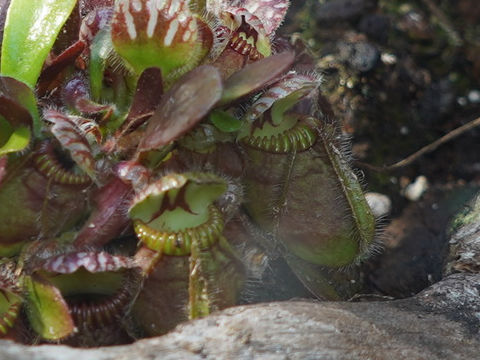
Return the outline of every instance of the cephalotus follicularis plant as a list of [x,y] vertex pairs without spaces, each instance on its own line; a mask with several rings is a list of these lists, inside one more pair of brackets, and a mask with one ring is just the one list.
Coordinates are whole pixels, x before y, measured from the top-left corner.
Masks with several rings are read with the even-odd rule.
[[26,342],[50,341],[86,346],[122,343],[167,332],[179,323],[251,299],[253,281],[261,292],[263,271],[280,258],[313,295],[321,299],[343,299],[352,296],[362,284],[355,265],[372,250],[376,225],[356,176],[349,165],[338,124],[319,100],[321,80],[313,68],[305,71],[295,53],[298,47],[275,35],[290,5],[286,0],[191,1],[181,0],[11,0],[8,7],[1,8],[5,15],[0,66],[0,254],[2,258],[0,277],[0,335]]

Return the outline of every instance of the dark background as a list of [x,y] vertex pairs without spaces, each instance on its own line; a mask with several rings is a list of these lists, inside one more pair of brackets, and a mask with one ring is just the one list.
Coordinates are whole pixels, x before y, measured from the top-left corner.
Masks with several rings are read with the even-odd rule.
[[[480,117],[480,7],[477,0],[423,0],[411,1],[389,0],[309,0],[293,1],[288,18],[281,31],[286,34],[295,32],[307,43],[315,57],[317,69],[324,77],[322,90],[332,105],[337,118],[341,123],[345,134],[352,138],[352,152],[354,160],[378,166],[394,164],[454,129]],[[480,184],[480,128],[476,128],[447,143],[408,166],[394,171],[378,172],[357,165],[365,180],[366,190],[387,194],[393,203],[391,215],[382,221],[384,251],[367,264],[371,289],[383,295],[398,297],[410,296],[440,279],[448,246],[447,241],[449,222],[457,211],[465,211],[467,201],[477,191]],[[401,194],[405,187],[421,175],[428,179],[429,188],[419,201],[411,202]]]

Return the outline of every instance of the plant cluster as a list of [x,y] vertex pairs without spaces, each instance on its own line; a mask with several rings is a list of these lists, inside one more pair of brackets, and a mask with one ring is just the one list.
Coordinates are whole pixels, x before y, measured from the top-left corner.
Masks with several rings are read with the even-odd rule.
[[247,283],[262,277],[272,259],[281,257],[310,292],[322,299],[338,299],[351,296],[357,288],[356,275],[346,270],[368,253],[374,239],[375,223],[358,181],[343,152],[341,134],[319,92],[320,78],[313,71],[302,46],[274,36],[288,9],[288,0],[64,0],[48,1],[12,0],[2,9],[4,22],[0,72],[0,335],[25,342],[56,341],[86,346],[127,342],[139,337],[163,334],[181,321],[199,317],[242,301]]

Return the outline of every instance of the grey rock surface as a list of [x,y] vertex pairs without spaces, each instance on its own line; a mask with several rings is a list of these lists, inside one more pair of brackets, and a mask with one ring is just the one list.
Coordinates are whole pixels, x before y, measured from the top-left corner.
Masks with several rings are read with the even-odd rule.
[[470,202],[469,206],[465,207],[465,211],[459,213],[452,223],[452,233],[450,237],[450,254],[447,262],[446,269],[447,274],[455,272],[480,272],[480,195]]
[[392,202],[390,198],[386,195],[374,192],[368,192],[364,194],[368,204],[369,205],[374,216],[378,219],[384,218],[390,214],[392,209]]
[[322,359],[326,360],[367,359],[449,360],[478,358],[480,347],[480,274],[454,274],[412,298],[402,300],[379,302],[333,302],[293,301],[252,305],[231,308],[203,319],[180,325],[172,332],[162,337],[142,340],[132,345],[89,349],[75,349],[64,346],[45,345],[34,347],[23,346],[2,340],[0,351],[0,359],[49,360],[108,360],[213,359]]

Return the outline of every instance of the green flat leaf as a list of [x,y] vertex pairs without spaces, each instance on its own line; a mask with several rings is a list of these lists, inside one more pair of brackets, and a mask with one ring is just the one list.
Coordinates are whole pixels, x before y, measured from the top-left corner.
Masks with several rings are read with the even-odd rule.
[[224,111],[219,110],[215,110],[210,113],[209,119],[220,131],[229,133],[230,132],[235,132],[239,130],[243,122],[228,113]]
[[25,277],[25,287],[27,291],[27,300],[28,298],[27,313],[31,327],[43,338],[49,340],[58,340],[64,338],[74,332],[75,326],[67,305],[59,290],[44,278],[35,274],[30,277]]
[[77,1],[73,0],[11,0],[6,19],[2,46],[0,70],[3,75],[11,76],[25,83],[33,88],[40,74],[43,64],[55,41],[59,32],[71,13]]
[[10,134],[9,138],[6,143],[0,146],[0,156],[10,153],[20,151],[26,148],[30,142],[31,134],[29,128],[23,126],[16,129]]

